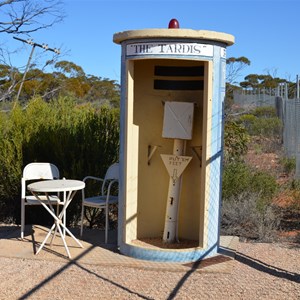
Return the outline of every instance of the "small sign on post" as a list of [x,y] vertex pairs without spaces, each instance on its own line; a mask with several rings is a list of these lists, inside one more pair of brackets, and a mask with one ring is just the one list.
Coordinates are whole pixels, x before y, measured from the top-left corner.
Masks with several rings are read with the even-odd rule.
[[167,170],[169,175],[172,179],[174,181],[176,181],[181,175],[189,163],[191,161],[192,157],[184,156],[171,155],[167,155],[161,154],[161,157]]

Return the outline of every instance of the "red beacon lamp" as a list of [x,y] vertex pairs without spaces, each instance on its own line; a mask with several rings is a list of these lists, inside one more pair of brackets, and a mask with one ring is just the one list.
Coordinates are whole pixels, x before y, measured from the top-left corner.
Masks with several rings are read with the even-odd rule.
[[168,28],[171,29],[179,29],[180,25],[179,27],[179,23],[177,19],[171,19],[169,23],[169,24]]

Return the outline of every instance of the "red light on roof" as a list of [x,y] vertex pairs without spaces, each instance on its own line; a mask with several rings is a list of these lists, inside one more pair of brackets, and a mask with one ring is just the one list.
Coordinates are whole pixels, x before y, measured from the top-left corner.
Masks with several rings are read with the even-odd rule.
[[177,19],[171,19],[169,23],[169,24],[168,28],[171,29],[178,29],[179,27],[179,23]]

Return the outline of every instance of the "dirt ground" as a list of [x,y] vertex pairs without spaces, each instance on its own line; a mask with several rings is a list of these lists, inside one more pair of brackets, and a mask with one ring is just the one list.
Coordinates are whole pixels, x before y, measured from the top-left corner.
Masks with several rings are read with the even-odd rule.
[[[144,261],[125,256],[112,250],[115,248],[105,247],[100,241],[104,241],[104,231],[98,230],[86,231],[82,241],[85,248],[83,249],[69,239],[68,243],[72,256],[72,260],[67,257],[60,238],[56,238],[53,246],[47,245],[38,255],[34,254],[34,246],[42,241],[46,233],[45,228],[40,226],[34,226],[33,231],[27,230],[25,241],[20,239],[20,228],[12,225],[8,226],[0,226],[0,299],[6,300],[27,299],[73,299],[148,299],[163,300],[168,299],[235,300],[280,300],[284,299],[295,300],[300,299],[300,247],[290,243],[264,243],[242,242],[234,237],[224,244],[223,252],[216,256],[203,261],[192,263],[167,263]],[[111,232],[110,237],[117,236]],[[78,236],[79,230],[73,233]]]

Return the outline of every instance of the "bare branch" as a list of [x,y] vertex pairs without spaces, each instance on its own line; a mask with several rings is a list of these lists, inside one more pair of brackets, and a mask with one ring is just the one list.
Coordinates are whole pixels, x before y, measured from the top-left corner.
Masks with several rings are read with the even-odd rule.
[[[4,6],[5,5],[10,4],[16,1],[12,0],[8,0],[6,1],[1,1],[0,3],[0,7]],[[19,2],[23,0],[18,0]]]
[[0,33],[5,32],[11,34],[26,34],[37,31],[41,29],[47,28],[52,26],[56,23],[60,22],[64,19],[64,15],[62,7],[62,0],[8,0],[0,2],[0,11],[4,17],[0,22]]
[[233,84],[234,84],[236,80],[240,75],[241,72],[245,67],[250,65],[250,63],[251,63],[249,59],[245,57],[233,58],[235,57],[231,57],[227,59],[226,64],[227,62],[226,78],[228,83]]

